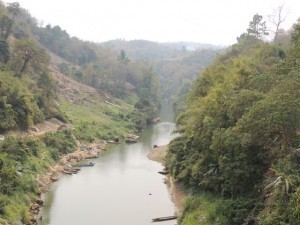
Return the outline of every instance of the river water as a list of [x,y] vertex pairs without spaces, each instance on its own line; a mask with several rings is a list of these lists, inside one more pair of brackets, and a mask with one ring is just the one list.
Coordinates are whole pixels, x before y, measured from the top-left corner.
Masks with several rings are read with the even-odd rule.
[[[42,221],[42,225],[148,225],[152,224],[152,218],[175,215],[175,205],[171,200],[171,196],[167,187],[163,182],[164,176],[157,172],[163,169],[159,163],[152,161],[147,158],[147,154],[154,144],[159,145],[166,145],[173,138],[171,134],[175,127],[173,120],[173,114],[171,108],[166,104],[162,107],[161,114],[161,122],[153,126],[146,128],[142,133],[137,144],[123,144],[112,146],[98,158],[94,160],[96,166],[83,168],[77,175],[60,177],[60,180],[52,185],[49,192],[45,195],[45,207],[41,208]],[[163,225],[173,225],[177,223],[174,220],[162,222]]]

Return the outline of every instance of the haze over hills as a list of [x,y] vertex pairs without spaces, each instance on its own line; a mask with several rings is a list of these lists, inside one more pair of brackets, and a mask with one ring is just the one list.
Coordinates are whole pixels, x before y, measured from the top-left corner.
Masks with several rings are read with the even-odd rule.
[[225,46],[209,44],[194,42],[184,42],[180,41],[182,42],[169,42],[161,43],[169,47],[174,48],[180,50],[184,50],[191,51],[203,49],[219,49],[227,47]]
[[[46,189],[41,174],[50,175],[46,178],[56,180],[59,173],[66,172],[66,165],[81,159],[68,155],[79,149],[87,153],[95,145],[109,143],[116,144],[126,140],[129,134],[141,132],[146,126],[157,122],[161,100],[172,102],[178,116],[176,133],[180,133],[169,145],[166,160],[168,171],[179,183],[192,193],[178,222],[183,225],[298,225],[300,217],[300,91],[300,20],[288,31],[277,29],[271,42],[266,41],[268,30],[262,16],[256,13],[243,33],[237,39],[237,43],[225,49],[218,46],[190,42],[160,43],[143,40],[128,41],[114,40],[99,44],[72,37],[58,25],[42,25],[16,2],[5,6],[0,0],[0,192],[0,224],[37,224],[38,209],[43,204],[40,198],[41,191]],[[37,125],[48,120],[56,121],[60,129],[55,126],[50,133],[39,132]],[[59,170],[51,170],[58,164]]]
[[144,62],[152,67],[158,78],[160,86],[160,96],[162,99],[174,101],[174,99],[182,98],[188,91],[193,80],[195,80],[201,73],[223,49],[222,47],[214,45],[188,42],[161,43],[142,40],[127,41],[123,40],[114,40],[102,43],[99,46],[119,54],[123,50],[128,59],[139,60]]
[[101,43],[100,42],[100,46],[111,50],[117,53],[123,49],[127,54],[131,58],[147,59],[152,60],[154,59],[159,60],[169,58],[173,58],[177,56],[175,55],[179,53],[181,54],[186,51],[192,51],[204,49],[208,49],[215,50],[224,48],[224,46],[219,46],[208,44],[199,43],[193,42],[178,42],[162,43],[145,40],[136,40],[128,41],[120,39],[116,39],[118,40],[113,40]]

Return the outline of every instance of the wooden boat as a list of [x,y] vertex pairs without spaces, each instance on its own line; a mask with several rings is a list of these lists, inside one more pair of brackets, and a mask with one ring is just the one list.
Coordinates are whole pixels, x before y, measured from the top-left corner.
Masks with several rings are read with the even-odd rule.
[[114,144],[120,144],[120,142],[117,142],[113,140],[109,140],[108,142],[107,140],[107,143]]
[[125,141],[127,143],[137,143],[137,140],[132,138],[126,138]]
[[89,163],[82,164],[78,164],[74,167],[89,167],[94,166],[95,163],[93,162],[89,162]]
[[63,170],[62,172],[65,174],[72,175],[73,173],[69,171]]
[[94,155],[96,156],[88,156],[84,158],[86,159],[90,159],[99,158],[99,155]]
[[170,172],[166,171],[159,171],[158,173],[165,175],[166,175]]
[[177,219],[177,216],[168,216],[166,217],[162,217],[154,218],[153,217],[152,222],[159,222],[168,220],[172,220]]

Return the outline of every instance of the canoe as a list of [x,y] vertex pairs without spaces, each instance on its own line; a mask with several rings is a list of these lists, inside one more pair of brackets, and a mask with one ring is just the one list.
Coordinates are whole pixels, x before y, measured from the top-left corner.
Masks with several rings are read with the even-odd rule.
[[94,166],[95,163],[93,162],[88,162],[90,163],[82,164],[78,164],[74,166],[76,167],[89,167]]
[[170,172],[166,171],[159,171],[158,173],[165,175],[166,175]]
[[69,175],[72,175],[73,173],[69,171],[63,170],[62,172]]
[[125,141],[127,143],[137,143],[137,140],[132,138],[126,138]]
[[114,140],[111,140],[107,141],[107,143],[114,144],[122,144],[120,142],[112,141]]
[[152,222],[159,222],[168,220],[172,220],[177,219],[177,216],[168,216],[166,217],[162,217],[154,218],[153,217]]
[[90,159],[99,158],[99,155],[95,155],[97,156],[88,156],[84,158],[86,159]]

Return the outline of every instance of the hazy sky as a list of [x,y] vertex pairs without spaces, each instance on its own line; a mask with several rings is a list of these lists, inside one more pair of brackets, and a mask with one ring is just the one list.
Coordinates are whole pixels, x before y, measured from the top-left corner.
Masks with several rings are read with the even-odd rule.
[[268,20],[268,15],[274,14],[274,10],[284,4],[284,11],[287,17],[283,27],[290,28],[300,16],[300,0],[83,0],[4,0],[4,2],[13,2],[18,1],[22,7],[28,10],[32,16],[43,22],[43,26],[48,24],[57,25],[64,29],[72,36],[76,36],[81,39],[97,42],[101,42],[114,39],[123,39],[127,40],[142,39],[161,42],[190,41],[206,43],[228,45],[236,42],[236,37],[245,32],[255,13],[263,15],[265,20]]

